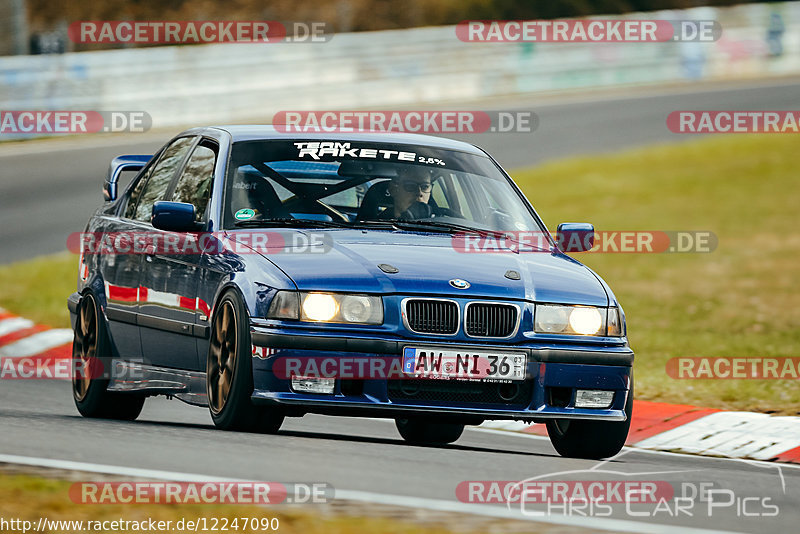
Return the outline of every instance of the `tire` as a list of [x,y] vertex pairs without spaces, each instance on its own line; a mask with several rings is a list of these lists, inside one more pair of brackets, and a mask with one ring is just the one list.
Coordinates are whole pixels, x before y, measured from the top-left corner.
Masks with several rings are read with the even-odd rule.
[[215,426],[220,429],[251,432],[274,433],[278,431],[284,419],[284,414],[276,408],[256,406],[252,403],[251,396],[254,389],[252,369],[252,354],[248,314],[242,301],[236,292],[230,291],[222,297],[216,307],[213,319],[206,371],[206,379],[209,410]]
[[410,443],[421,444],[449,444],[455,442],[462,435],[464,428],[464,424],[450,423],[442,423],[430,420],[418,419],[395,419],[397,429],[404,440]]
[[103,323],[100,319],[102,315],[102,311],[93,295],[89,293],[82,298],[79,304],[74,331],[72,357],[72,390],[74,403],[81,415],[88,418],[102,418],[132,421],[140,415],[146,398],[142,395],[108,392],[107,388],[109,383],[108,375],[103,366],[112,362],[109,339]]
[[627,438],[631,422],[634,392],[633,383],[633,375],[631,374],[631,386],[625,406],[626,420],[617,422],[582,420],[553,420],[547,422],[548,435],[553,446],[561,456],[573,458],[596,459],[608,458],[617,455],[624,445]]

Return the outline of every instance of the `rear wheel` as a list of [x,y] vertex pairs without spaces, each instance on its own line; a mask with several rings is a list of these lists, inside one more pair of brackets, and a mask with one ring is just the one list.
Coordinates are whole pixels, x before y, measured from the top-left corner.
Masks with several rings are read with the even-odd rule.
[[134,420],[140,415],[145,399],[142,395],[107,392],[109,371],[103,367],[111,364],[110,344],[101,320],[102,312],[92,294],[87,294],[82,298],[78,308],[73,340],[72,361],[72,389],[74,402],[82,416],[92,418],[104,418],[124,420]]
[[433,420],[417,419],[398,419],[395,420],[397,429],[404,440],[411,443],[422,444],[447,444],[455,442],[462,435],[464,428],[464,424],[438,422]]
[[560,455],[566,457],[593,459],[599,459],[611,457],[619,453],[624,445],[628,435],[631,422],[633,403],[633,378],[631,374],[631,386],[625,406],[626,421],[615,422],[583,420],[572,420],[558,419],[547,422],[548,435],[553,446]]
[[220,429],[272,433],[277,432],[283,421],[285,415],[276,408],[256,406],[252,403],[251,396],[254,390],[252,370],[252,353],[249,328],[249,319],[244,305],[236,293],[231,291],[220,300],[214,315],[207,364],[207,391],[209,408],[214,425]]

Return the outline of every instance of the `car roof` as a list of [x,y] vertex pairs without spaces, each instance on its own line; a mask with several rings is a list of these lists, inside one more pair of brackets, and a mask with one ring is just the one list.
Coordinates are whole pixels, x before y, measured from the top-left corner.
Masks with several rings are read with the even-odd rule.
[[195,128],[186,132],[196,134],[204,130],[213,129],[224,131],[231,135],[233,142],[261,140],[284,139],[369,142],[377,142],[416,145],[422,145],[430,147],[460,151],[482,156],[486,156],[485,152],[472,144],[447,138],[417,134],[389,132],[320,133],[287,133],[276,130],[273,125],[220,125],[203,128]]

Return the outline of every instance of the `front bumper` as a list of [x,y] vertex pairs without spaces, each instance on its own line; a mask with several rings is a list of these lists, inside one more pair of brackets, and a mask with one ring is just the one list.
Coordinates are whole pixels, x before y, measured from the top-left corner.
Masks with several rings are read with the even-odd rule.
[[[538,422],[548,419],[585,419],[622,421],[626,419],[624,408],[630,388],[630,377],[634,354],[628,346],[569,346],[548,344],[504,345],[481,343],[468,344],[425,340],[411,340],[282,333],[270,328],[254,326],[250,330],[253,346],[267,348],[253,358],[254,403],[285,406],[290,412],[379,417],[409,417],[416,414],[445,419],[452,418],[476,423],[485,420],[513,419]],[[512,351],[528,355],[525,382],[517,382],[513,397],[497,383],[446,381],[425,379],[394,380],[383,378],[337,379],[333,395],[301,393],[292,390],[289,380],[273,373],[273,366],[279,358],[330,358],[337,359],[378,357],[401,358],[403,347],[408,345],[457,349]],[[576,389],[610,390],[614,392],[612,404],[606,409],[575,408]]]

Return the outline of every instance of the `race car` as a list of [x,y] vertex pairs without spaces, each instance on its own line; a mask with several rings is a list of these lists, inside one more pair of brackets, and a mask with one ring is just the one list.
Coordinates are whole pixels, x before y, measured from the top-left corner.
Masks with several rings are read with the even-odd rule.
[[[597,274],[565,253],[592,249],[594,229],[590,223],[563,223],[553,237],[515,182],[486,151],[464,142],[422,135],[379,132],[286,134],[271,126],[239,125],[191,128],[166,143],[155,155],[123,155],[112,160],[103,188],[105,202],[90,219],[82,236],[77,291],[67,299],[74,331],[72,391],[75,403],[82,416],[135,420],[148,396],[166,395],[207,409],[219,429],[275,433],[285,419],[310,413],[394,419],[400,435],[410,443],[443,444],[456,442],[466,426],[497,419],[545,423],[552,444],[562,456],[604,459],[620,451],[628,434],[633,401],[632,352],[627,340],[624,312],[609,287]],[[119,176],[127,170],[137,174],[119,195]]]

